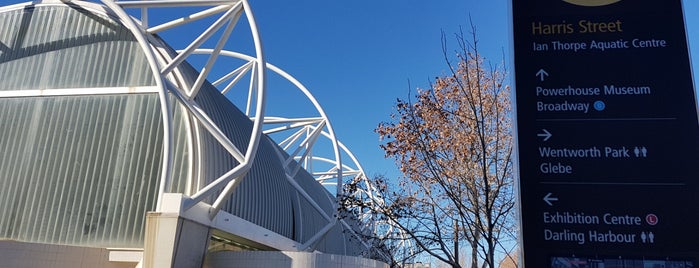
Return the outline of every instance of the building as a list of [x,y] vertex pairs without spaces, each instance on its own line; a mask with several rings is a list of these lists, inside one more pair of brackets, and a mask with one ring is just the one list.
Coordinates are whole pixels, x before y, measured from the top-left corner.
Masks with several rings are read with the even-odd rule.
[[[385,267],[373,245],[378,241],[363,238],[371,229],[367,219],[338,218],[336,198],[346,177],[361,176],[361,168],[348,150],[338,142],[325,114],[300,83],[279,69],[265,62],[253,15],[246,0],[163,0],[94,2],[47,0],[0,7],[0,149],[3,153],[0,165],[0,257],[7,267],[334,267]],[[273,73],[289,79],[310,98],[320,116],[312,118],[266,117],[267,76]],[[161,34],[207,19],[200,35],[192,34],[193,41],[180,52],[170,47]],[[249,54],[226,49],[234,28],[249,27]],[[323,137],[329,140],[331,158],[314,157],[310,148]],[[235,88],[247,91],[247,107],[239,107],[223,94]],[[230,70],[212,70],[223,57],[239,62]],[[205,55],[206,60],[199,69],[188,60],[195,55]],[[178,17],[157,20],[162,8],[169,15],[182,12]],[[325,162],[325,171],[316,171],[308,162]],[[289,138],[278,142],[273,138],[293,129]],[[214,82],[209,75],[216,71],[224,75]],[[208,41],[216,45],[211,49],[203,48]],[[179,30],[178,34],[189,34],[188,30]]]

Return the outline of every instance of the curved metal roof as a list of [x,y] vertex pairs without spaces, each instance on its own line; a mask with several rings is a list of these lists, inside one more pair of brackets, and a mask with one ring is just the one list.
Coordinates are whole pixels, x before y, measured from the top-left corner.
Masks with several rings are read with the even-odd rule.
[[[227,230],[218,219],[232,215],[289,239],[268,245],[279,249],[314,250],[330,253],[357,255],[372,246],[354,238],[358,222],[337,218],[335,194],[340,193],[345,176],[362,177],[364,172],[349,151],[337,141],[326,115],[304,86],[276,67],[265,63],[253,16],[246,1],[105,1],[103,5],[87,2],[42,1],[0,8],[0,42],[5,46],[0,53],[0,74],[10,78],[0,81],[0,104],[7,112],[0,114],[0,148],[9,156],[0,161],[0,202],[15,205],[0,208],[0,236],[27,241],[118,247],[139,247],[142,243],[144,213],[163,209],[163,195],[169,192],[184,194],[183,212],[205,209],[212,228]],[[265,117],[266,72],[268,68],[292,82],[307,96],[318,112],[318,116],[305,118]],[[172,50],[157,34],[209,17],[214,22],[181,51]],[[253,57],[225,49],[232,32],[242,17],[247,18]],[[155,20],[147,15],[150,9],[182,7],[181,17],[150,26]],[[222,56],[240,60],[219,79],[209,79],[212,67]],[[232,88],[244,88],[248,94],[247,107],[239,108],[222,94]],[[330,139],[330,156],[315,156],[310,148],[322,137]],[[196,54],[210,55],[201,69],[195,69],[185,60]],[[293,130],[286,140],[275,141],[268,135]],[[129,7],[142,10],[139,21],[126,14]],[[330,163],[324,170],[313,170],[312,161]],[[219,38],[210,50],[201,46],[215,36]],[[329,192],[322,182],[333,182],[336,193]],[[354,161],[340,161],[343,154]],[[205,7],[195,12],[191,6]]]

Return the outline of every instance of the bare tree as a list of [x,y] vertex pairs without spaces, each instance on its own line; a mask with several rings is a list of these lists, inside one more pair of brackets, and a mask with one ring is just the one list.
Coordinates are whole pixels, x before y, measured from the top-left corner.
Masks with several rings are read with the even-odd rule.
[[461,267],[459,253],[465,245],[470,255],[468,267],[497,267],[496,251],[506,248],[501,242],[512,237],[514,228],[513,213],[514,206],[512,168],[511,107],[509,86],[505,85],[506,71],[503,65],[486,65],[478,50],[474,29],[469,42],[463,33],[456,34],[458,49],[455,62],[451,61],[447,51],[445,34],[442,39],[444,56],[451,74],[436,78],[428,89],[422,89],[406,100],[398,100],[390,121],[380,123],[376,130],[384,142],[381,146],[387,157],[394,158],[404,177],[394,180],[387,180],[381,177],[373,179],[376,188],[381,192],[382,202],[370,202],[366,200],[344,199],[346,207],[361,207],[364,213],[374,213],[377,218],[391,223],[403,230],[405,235],[418,250],[454,267]]

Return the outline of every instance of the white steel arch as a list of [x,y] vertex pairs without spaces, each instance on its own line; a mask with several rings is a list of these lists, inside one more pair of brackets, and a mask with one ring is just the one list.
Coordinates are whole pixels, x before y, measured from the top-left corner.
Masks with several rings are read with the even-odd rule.
[[[162,210],[162,201],[165,191],[172,182],[173,146],[173,105],[169,100],[169,95],[175,96],[186,108],[199,124],[222,145],[239,164],[234,168],[213,182],[198,189],[192,189],[191,199],[186,200],[186,208],[190,208],[205,199],[213,197],[215,201],[209,217],[213,219],[225,201],[253,164],[262,133],[265,104],[265,63],[261,42],[254,17],[247,0],[148,0],[126,1],[101,0],[97,1],[40,0],[3,7],[3,9],[12,9],[25,6],[63,6],[68,5],[111,16],[122,24],[131,32],[144,53],[155,82],[155,86],[128,88],[105,88],[97,90],[75,89],[58,89],[18,92],[3,92],[0,96],[4,97],[23,96],[63,96],[93,94],[119,94],[158,93],[163,127],[163,155],[158,196],[156,210]],[[248,86],[255,92],[255,101],[250,104],[250,115],[254,123],[250,136],[249,142],[245,148],[238,148],[230,141],[193,100],[197,95],[219,54],[222,49],[231,45],[229,37],[244,15],[252,44],[252,58],[254,72]],[[181,75],[179,68],[192,54],[194,50],[202,48],[215,37],[218,37],[206,65],[199,70],[200,75],[192,85],[185,85],[178,82]],[[166,45],[155,35],[170,31],[178,32],[179,28],[193,24],[201,28],[201,34],[189,43],[184,50],[171,57],[166,49]],[[176,18],[153,26],[149,25],[149,12],[165,12],[180,15]],[[136,18],[125,10],[139,10]],[[210,25],[200,22],[206,19],[214,20]],[[189,139],[197,139],[195,134]]]
[[[158,56],[159,76],[179,77],[178,65],[183,63],[190,55],[201,54],[209,56],[196,81],[190,88],[183,88],[171,85],[174,89],[171,93],[177,97],[195,117],[199,123],[223,145],[240,164],[217,180],[193,193],[190,200],[185,200],[184,209],[190,208],[223,188],[223,192],[217,196],[209,213],[210,220],[214,218],[237,184],[241,181],[252,164],[261,134],[270,134],[292,130],[296,130],[286,140],[280,141],[279,145],[287,151],[288,155],[284,161],[287,165],[294,161],[298,162],[288,175],[292,179],[302,166],[323,185],[334,184],[336,197],[342,194],[343,177],[347,174],[359,178],[364,177],[364,172],[356,159],[346,147],[338,142],[327,117],[321,106],[304,85],[289,74],[263,60],[259,37],[246,1],[120,1],[110,4],[108,0],[104,0],[107,5],[114,9],[115,4],[123,8],[141,8],[141,20],[134,19],[133,27],[138,29],[134,34],[140,37],[139,33],[152,44],[159,44],[160,40],[151,35],[217,14],[224,13],[196,39],[174,57],[170,57],[162,48],[150,47],[153,54]],[[252,73],[248,89],[248,98],[244,111],[254,123],[254,131],[251,135],[251,141],[246,150],[236,148],[197,105],[193,100],[203,83],[209,76],[219,56],[234,57],[245,61],[222,77],[210,81],[225,94],[241,82],[246,74]],[[265,66],[295,85],[309,100],[319,114],[319,117],[298,118],[264,117],[266,95],[265,84]],[[257,56],[252,56],[224,49],[226,41],[244,10],[253,34]],[[189,6],[204,6],[214,4],[220,5],[154,26],[149,26],[149,9]],[[354,228],[335,215],[330,215],[325,212],[305,193],[304,189],[290,181],[327,221],[327,226],[301,246],[302,251],[309,249],[335,225],[341,223],[354,233]],[[323,157],[312,154],[312,149],[322,135],[331,141],[333,156]],[[201,48],[202,43],[214,36],[214,32],[226,25],[228,21],[227,26],[215,48]],[[311,170],[313,162],[322,162],[331,164],[332,168],[320,171]],[[353,159],[354,167],[343,165],[341,155],[342,151]],[[170,179],[165,179],[160,189],[167,188]],[[363,241],[367,248],[373,246]],[[127,16],[123,11],[119,16]],[[172,162],[170,154],[168,161]]]
[[[366,190],[354,194],[366,195],[373,202],[382,202],[381,197],[374,194],[374,189],[356,158],[336,137],[333,129],[323,109],[307,88],[292,76],[278,68],[265,62],[260,39],[255,21],[247,0],[151,0],[129,1],[100,0],[107,8],[91,2],[63,0],[43,0],[31,4],[70,4],[113,15],[132,32],[145,54],[156,82],[155,89],[145,89],[157,92],[159,96],[163,122],[163,163],[156,211],[162,211],[165,191],[172,182],[171,174],[173,159],[172,146],[173,129],[172,114],[173,105],[169,100],[169,95],[175,96],[203,129],[195,131],[205,131],[214,137],[239,164],[211,183],[186,193],[192,196],[183,201],[183,210],[194,208],[208,198],[216,200],[208,207],[208,219],[214,220],[224,203],[252,166],[262,134],[291,133],[277,144],[286,151],[284,163],[289,164],[293,161],[297,163],[289,174],[292,179],[302,166],[322,184],[335,186],[335,196],[342,196],[343,182],[349,180],[364,180]],[[249,141],[245,149],[235,146],[194,100],[205,80],[209,77],[216,62],[221,56],[242,59],[244,62],[219,79],[214,80],[213,84],[220,87],[224,95],[234,87],[244,83],[244,75],[251,74],[248,83],[248,102],[243,112],[254,122]],[[267,93],[266,86],[266,73],[267,69],[285,78],[300,90],[312,104],[319,115],[310,117],[270,117],[265,115]],[[214,19],[210,25],[205,24],[200,35],[174,55],[169,54],[164,43],[155,35],[176,30],[201,20]],[[229,38],[243,16],[247,18],[254,54],[251,56],[229,50]],[[179,83],[182,74],[179,68],[191,55],[209,55],[193,84],[187,85]],[[297,248],[307,251],[334,226],[341,224],[354,232],[354,228],[344,220],[317,209],[329,223],[308,241]],[[150,16],[151,12],[179,12],[178,18],[155,24]],[[313,148],[322,137],[328,138],[331,145],[330,155],[315,155]],[[375,232],[378,221],[362,217],[363,231]],[[144,92],[128,88],[112,90],[109,94]],[[330,164],[331,168],[315,170],[314,162]],[[56,95],[85,94],[67,91]],[[203,48],[210,42],[214,43],[213,48]],[[367,248],[373,246],[360,238]],[[343,154],[352,161],[342,161]],[[188,137],[197,140],[197,134]],[[297,186],[302,195],[305,190]]]
[[[301,246],[301,250],[308,250],[338,224],[343,224],[350,232],[355,232],[354,228],[349,225],[335,213],[331,214],[323,210],[320,206],[294,179],[302,167],[308,172],[321,184],[332,180],[332,185],[335,189],[335,196],[342,194],[342,183],[345,169],[357,173],[357,168],[351,168],[342,164],[341,151],[341,145],[337,140],[329,120],[323,109],[307,88],[292,76],[274,65],[267,63],[265,67],[290,82],[303,94],[312,105],[317,113],[311,116],[290,118],[266,116],[262,122],[265,126],[264,134],[269,135],[281,134],[281,139],[276,142],[285,152],[278,154],[286,169],[288,181],[300,194],[326,221],[326,225]],[[253,57],[235,51],[219,51],[221,55],[245,61],[240,67],[224,73],[221,77],[213,80],[212,84],[220,89],[223,94],[231,95],[231,84],[241,80],[255,65]],[[326,137],[331,147],[330,156],[317,156],[313,152],[321,137]],[[322,170],[314,170],[314,161],[329,164],[330,168]],[[197,49],[193,53],[205,55],[217,52],[210,49]],[[333,205],[336,211],[338,205],[336,200],[327,200]],[[364,243],[363,239],[359,239],[367,249],[372,246]],[[352,156],[356,167],[360,168],[356,159]],[[245,102],[247,106],[251,102],[249,97]],[[246,114],[250,111],[246,106],[244,109]],[[248,92],[248,96],[252,96],[252,92]]]
[[[278,117],[268,116],[264,117],[264,134],[287,133],[282,140],[276,142],[290,155],[283,160],[287,165],[292,161],[299,163],[298,167],[303,167],[321,183],[327,185],[331,180],[335,191],[334,195],[340,195],[342,190],[343,165],[341,155],[342,151],[336,137],[332,126],[324,110],[315,98],[305,86],[292,76],[274,65],[268,63],[264,66],[274,73],[282,77],[294,85],[307,99],[311,103],[317,114],[306,117]],[[231,94],[232,83],[242,79],[252,68],[255,64],[252,57],[238,52],[222,50],[220,55],[243,60],[247,62],[240,67],[226,73],[221,77],[214,80],[213,85],[218,87],[223,94]],[[326,136],[331,143],[332,155],[325,157],[314,156],[312,149],[321,136]],[[313,170],[312,160],[330,163],[334,168],[323,170]],[[195,54],[207,55],[216,52],[210,49],[199,49],[194,51]],[[289,175],[293,177],[299,170],[293,170]],[[352,156],[355,165],[359,166],[357,160]],[[245,107],[246,114],[249,109]],[[246,103],[250,103],[249,97]],[[251,117],[252,121],[256,119]]]
[[[304,95],[317,111],[318,116],[296,117],[280,117],[268,116],[264,118],[265,127],[264,134],[285,133],[277,142],[279,146],[287,151],[288,155],[284,160],[286,164],[293,160],[298,163],[297,167],[303,166],[319,183],[335,189],[336,198],[342,198],[342,195],[350,195],[377,207],[384,205],[385,201],[368,177],[360,163],[352,152],[341,142],[336,137],[329,119],[316,99],[304,85],[291,75],[274,65],[267,63],[266,67],[274,73],[289,81]],[[360,229],[356,231],[356,226],[352,226],[344,219],[338,217],[337,222],[329,215],[318,209],[328,221],[326,231],[336,223],[343,225],[357,236],[367,250],[372,250],[375,245],[390,240],[396,243],[398,248],[412,254],[412,246],[405,231],[389,221],[379,219],[370,214],[359,215]],[[222,93],[226,94],[230,92],[231,87],[223,82],[240,80],[250,69],[253,64],[251,56],[231,51],[220,51],[221,55],[239,59],[249,62],[236,69],[226,73],[222,77],[215,80],[214,85],[219,87]],[[333,147],[331,155],[325,154],[314,154],[311,149],[317,144],[321,136],[330,141]],[[357,183],[361,185],[355,193],[343,193],[344,185],[348,182]],[[318,166],[311,164],[319,162],[326,163],[332,167],[328,169],[313,169]],[[207,55],[215,51],[206,49],[199,49],[193,53]],[[292,179],[297,170],[293,170],[289,175]],[[297,191],[305,193],[301,187],[297,186]],[[374,252],[386,257],[385,252]],[[311,198],[306,199],[311,203],[316,203]],[[311,240],[304,247],[315,241]],[[301,139],[302,142],[294,144]]]
[[[247,0],[225,0],[213,1],[191,0],[154,0],[122,1],[102,0],[132,32],[146,53],[158,83],[167,139],[164,144],[165,150],[161,183],[157,209],[161,209],[162,196],[172,180],[169,174],[173,157],[171,151],[172,145],[171,108],[167,101],[167,93],[173,94],[183,104],[198,123],[222,145],[239,164],[212,182],[198,189],[192,190],[190,199],[185,201],[184,210],[188,209],[207,198],[215,197],[208,216],[213,219],[235,188],[243,179],[253,164],[262,133],[265,104],[265,62],[260,38],[254,18]],[[247,148],[237,148],[197,104],[194,100],[216,62],[221,51],[230,45],[229,38],[243,16],[247,17],[247,23],[252,39],[255,54],[251,58],[250,63],[253,74],[249,82],[250,91],[255,93],[255,102],[250,104],[250,116],[253,120],[253,127]],[[178,84],[174,78],[181,77],[179,66],[213,37],[218,37],[205,66],[200,69],[196,81],[191,85]],[[193,23],[204,26],[200,34],[173,57],[166,52],[161,40],[153,35],[175,30]],[[171,20],[152,25],[148,15],[152,12],[178,12],[181,16]],[[124,9],[140,9],[140,18],[130,16]],[[210,25],[202,24],[201,21],[208,18],[216,19]],[[169,77],[171,81],[165,81],[163,77]],[[198,139],[196,134],[190,139]],[[192,8],[205,8],[200,11]],[[236,84],[243,81],[235,81],[231,84]]]

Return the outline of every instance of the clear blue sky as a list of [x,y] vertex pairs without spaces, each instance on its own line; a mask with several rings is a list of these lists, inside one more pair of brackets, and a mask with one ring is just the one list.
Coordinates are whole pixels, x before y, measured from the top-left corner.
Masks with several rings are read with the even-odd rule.
[[[388,120],[396,98],[406,98],[409,88],[428,87],[428,80],[447,72],[441,48],[440,35],[442,30],[451,38],[461,25],[468,32],[470,15],[477,30],[480,48],[487,59],[499,64],[505,56],[509,62],[508,0],[445,0],[433,1],[395,0],[373,1],[364,0],[352,1],[262,1],[252,0],[251,4],[257,20],[268,62],[275,64],[294,76],[310,89],[326,111],[341,141],[353,151],[369,175],[382,174],[392,176],[399,175],[392,160],[384,159],[377,135],[373,131],[379,122]],[[699,74],[699,0],[683,0],[695,74]]]
[[[310,0],[288,1],[249,0],[258,24],[267,60],[295,77],[309,89],[326,111],[340,140],[355,154],[370,176],[380,174],[391,176],[399,175],[393,161],[385,158],[374,130],[379,123],[389,119],[397,98],[406,99],[410,90],[429,87],[429,79],[448,73],[441,47],[441,31],[445,32],[451,45],[450,52],[455,49],[453,36],[462,26],[468,34],[471,19],[476,29],[482,54],[493,63],[509,62],[509,21],[508,0],[439,0],[435,1],[397,0],[380,0],[332,1]],[[699,0],[683,0],[690,50],[694,57],[692,63],[695,75],[699,72]],[[198,33],[178,33],[163,36],[177,49],[179,43],[192,40]],[[14,0],[0,0],[0,6],[18,2]],[[276,95],[270,98],[284,101],[288,96]],[[290,107],[301,109],[308,107]]]
[[373,131],[379,122],[388,120],[397,98],[406,98],[411,87],[428,87],[428,80],[447,72],[442,51],[440,37],[442,29],[450,38],[458,31],[460,26],[468,27],[470,13],[478,30],[483,50],[499,62],[508,48],[507,9],[506,1],[393,1],[296,1],[252,2],[253,10],[258,21],[268,61],[286,70],[307,86],[325,109],[341,141],[353,151],[369,175],[382,174],[392,176],[398,175],[392,160],[384,159],[377,135]]

